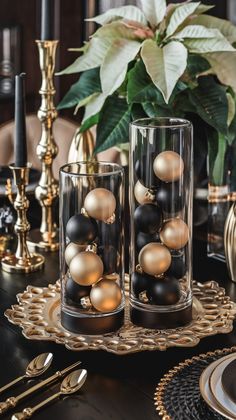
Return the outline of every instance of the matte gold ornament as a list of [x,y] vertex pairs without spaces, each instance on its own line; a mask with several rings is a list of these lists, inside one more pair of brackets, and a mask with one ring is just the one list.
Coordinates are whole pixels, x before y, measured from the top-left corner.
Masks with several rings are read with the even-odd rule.
[[164,224],[162,229],[160,233],[160,238],[163,243],[169,248],[178,250],[179,249],[183,248],[187,243],[189,239],[189,229],[187,225],[182,219],[178,218],[173,218],[168,221]]
[[92,304],[94,308],[100,312],[107,313],[105,312],[110,312],[116,309],[120,305],[122,298],[122,294],[120,288],[117,283],[106,279],[102,279],[92,287],[90,294],[90,299]]
[[105,222],[112,217],[114,212],[116,208],[116,200],[112,192],[104,188],[95,188],[86,195],[84,203],[84,207],[88,215],[93,218]]
[[139,181],[137,181],[134,187],[134,195],[138,203],[142,205],[142,204],[151,203],[155,200],[155,196],[150,190],[143,186],[143,184]]
[[86,247],[86,245],[79,245],[72,242],[70,242],[67,246],[65,252],[65,260],[68,266],[69,266],[72,259],[79,253],[85,251]]
[[167,271],[171,263],[171,255],[169,250],[163,244],[151,242],[142,248],[139,254],[139,263],[144,272],[151,275],[156,276],[154,275],[159,275]]
[[100,257],[93,252],[89,251],[85,251],[78,254],[71,260],[69,268],[72,279],[79,284],[85,286],[89,286],[95,283],[102,277],[103,271],[103,263]]
[[182,158],[178,153],[171,151],[164,151],[157,155],[154,161],[153,165],[153,169],[156,176],[160,179],[165,182],[170,182],[178,180],[181,176],[183,172],[184,168],[184,163]]

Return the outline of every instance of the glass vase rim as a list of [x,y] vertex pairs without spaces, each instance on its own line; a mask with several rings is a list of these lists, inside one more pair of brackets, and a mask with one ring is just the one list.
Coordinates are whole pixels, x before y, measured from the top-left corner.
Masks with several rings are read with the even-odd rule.
[[[59,174],[68,175],[66,176],[85,177],[102,177],[121,174],[124,174],[124,168],[120,165],[116,163],[107,161],[78,161],[76,162],[71,162],[64,165],[60,167]],[[90,173],[86,173],[86,172],[79,173],[72,171],[66,172],[68,171],[64,170],[72,165],[77,165],[77,167],[84,164],[84,165],[89,163],[92,163],[97,165],[100,167],[107,165],[108,165],[114,169],[115,170],[109,171],[99,173],[94,171]]]
[[[144,117],[146,118],[141,118],[137,119],[130,123],[131,126],[139,128],[152,129],[175,129],[186,128],[190,128],[192,127],[192,123],[188,120],[183,118],[173,117]],[[175,124],[170,124],[171,121],[175,122],[173,123]],[[163,122],[163,124],[159,123]]]

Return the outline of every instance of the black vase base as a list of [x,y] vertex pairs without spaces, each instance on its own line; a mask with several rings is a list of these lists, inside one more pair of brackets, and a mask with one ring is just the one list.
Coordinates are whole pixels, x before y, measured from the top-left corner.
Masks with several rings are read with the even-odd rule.
[[192,304],[185,308],[178,311],[171,312],[165,313],[167,312],[149,312],[148,310],[144,310],[130,305],[130,316],[132,323],[138,326],[149,329],[171,329],[180,327],[184,326],[188,324],[192,321]]
[[99,335],[109,333],[116,331],[121,328],[124,322],[124,308],[122,310],[114,314],[97,317],[85,317],[83,318],[74,316],[63,311],[61,311],[61,323],[64,328],[72,332],[77,334],[94,335]]

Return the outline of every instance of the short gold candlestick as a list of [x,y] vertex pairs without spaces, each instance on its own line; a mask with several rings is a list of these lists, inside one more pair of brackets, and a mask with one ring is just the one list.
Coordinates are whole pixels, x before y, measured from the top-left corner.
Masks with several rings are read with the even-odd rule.
[[28,240],[29,249],[35,250],[41,248],[47,251],[55,251],[59,249],[58,228],[55,219],[55,206],[58,195],[58,181],[54,178],[52,166],[53,166],[53,161],[57,155],[58,149],[53,136],[53,124],[57,116],[57,111],[54,105],[54,101],[55,91],[53,79],[54,75],[56,51],[58,43],[58,40],[42,41],[38,40],[37,43],[39,51],[39,60],[42,77],[42,84],[39,92],[42,98],[40,108],[38,112],[38,117],[42,125],[42,134],[36,151],[38,157],[42,163],[42,174],[35,192],[35,195],[41,206],[42,210],[42,216],[40,230],[32,230],[29,235]]
[[17,220],[15,226],[15,232],[18,238],[18,241],[16,253],[5,257],[2,260],[2,268],[4,271],[18,273],[27,273],[41,269],[44,263],[44,257],[39,254],[30,254],[26,241],[26,236],[30,229],[30,226],[26,214],[29,207],[29,202],[25,193],[25,188],[28,183],[29,177],[30,163],[25,167],[21,167],[9,166],[13,173],[14,181],[17,188],[17,194],[15,200],[13,200],[11,190],[8,183],[7,193],[10,200],[14,205],[14,207],[17,212]]

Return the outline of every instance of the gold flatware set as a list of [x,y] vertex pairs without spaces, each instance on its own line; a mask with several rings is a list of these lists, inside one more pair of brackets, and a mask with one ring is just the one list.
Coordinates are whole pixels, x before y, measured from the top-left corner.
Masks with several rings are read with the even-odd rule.
[[[69,395],[78,391],[84,383],[87,377],[87,371],[84,369],[73,370],[82,363],[79,361],[58,372],[38,383],[16,396],[9,397],[4,401],[0,402],[0,415],[4,413],[9,409],[13,408],[18,404],[31,395],[46,386],[55,382],[69,373],[62,381],[59,392],[49,397],[48,399],[44,400],[32,408],[28,407],[21,412],[17,413],[12,416],[12,420],[21,420],[29,418],[39,409],[60,397],[62,395]],[[25,379],[31,379],[39,376],[46,372],[52,363],[53,357],[52,353],[43,353],[32,360],[27,367],[24,375],[17,378],[0,388],[0,394]]]

